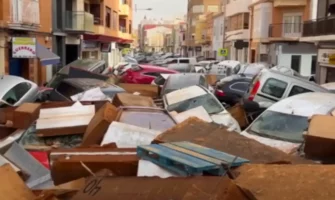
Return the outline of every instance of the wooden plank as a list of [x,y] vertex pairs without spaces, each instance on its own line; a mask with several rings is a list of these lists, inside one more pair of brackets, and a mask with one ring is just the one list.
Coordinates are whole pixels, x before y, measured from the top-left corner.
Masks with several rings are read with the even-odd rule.
[[216,165],[200,159],[187,155],[160,145],[154,144],[153,145],[147,146],[143,146],[137,147],[151,152],[152,152],[158,155],[176,162],[195,168],[200,168],[203,170],[212,169],[216,168]]
[[217,165],[221,165],[223,162],[220,160],[215,158],[209,157],[205,155],[180,147],[177,146],[169,143],[165,143],[163,144],[159,144],[161,145],[172,149],[185,154],[198,158]]
[[[233,162],[236,156],[219,151],[205,147],[193,143],[187,142],[174,142],[172,144],[182,148],[190,150],[198,153],[207,156],[221,160],[224,163],[228,163],[226,164]],[[244,163],[248,163],[249,161],[249,160],[242,158],[238,157],[232,165],[233,167],[242,165]]]

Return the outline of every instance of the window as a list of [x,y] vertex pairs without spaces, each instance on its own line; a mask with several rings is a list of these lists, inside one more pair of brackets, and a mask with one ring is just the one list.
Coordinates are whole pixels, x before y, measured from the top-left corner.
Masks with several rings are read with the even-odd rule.
[[129,33],[132,34],[132,21],[130,19],[129,24]]
[[192,12],[195,13],[204,13],[205,12],[204,7],[204,5],[194,5],[192,9]]
[[267,80],[263,87],[261,91],[264,93],[277,98],[281,98],[283,95],[286,89],[287,85],[287,83],[273,78],[271,78]]
[[235,82],[237,83],[233,83],[230,87],[231,90],[234,90],[240,92],[246,92],[248,89],[250,85],[250,83],[246,82]]
[[103,65],[98,67],[95,69],[91,71],[94,73],[101,74],[105,69],[105,65]]
[[118,30],[118,27],[117,29],[118,25],[118,13],[115,11],[113,11],[112,24],[113,31],[114,30]]
[[214,12],[215,13],[219,11],[219,7],[216,5],[211,5],[207,6],[207,12]]
[[297,86],[293,86],[289,94],[289,96],[293,96],[298,94],[310,92],[314,92],[313,91]]
[[2,99],[9,104],[13,105],[20,101],[23,96],[31,89],[32,85],[30,83],[26,82],[23,82],[18,84],[12,88],[4,95]]
[[59,93],[65,97],[69,99],[71,99],[71,96],[78,94],[84,91],[80,89],[75,87],[72,85],[65,82],[63,82],[56,88],[58,89],[56,89],[58,93]]
[[291,68],[297,72],[300,73],[301,56],[302,55],[292,55],[291,60]]
[[143,74],[145,74],[145,75],[157,77],[160,76],[160,73],[156,72],[148,72]]
[[283,32],[284,34],[288,34],[301,33],[302,31],[302,14],[284,14],[283,21]]
[[189,59],[181,59],[180,58],[179,63],[189,63]]
[[111,9],[108,7],[106,7],[106,16],[105,17],[106,27],[110,28],[111,26]]
[[317,60],[317,56],[312,56],[311,71],[312,76],[314,74],[316,74],[316,68]]

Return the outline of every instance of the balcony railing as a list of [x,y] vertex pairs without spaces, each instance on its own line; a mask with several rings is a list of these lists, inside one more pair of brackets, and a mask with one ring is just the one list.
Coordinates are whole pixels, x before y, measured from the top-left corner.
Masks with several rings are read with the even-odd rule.
[[94,17],[94,25],[101,25],[102,27],[103,23],[103,19],[102,19],[99,17]]
[[292,38],[301,37],[302,33],[302,23],[281,23],[279,24],[273,24],[269,25],[269,37],[276,38]]
[[94,26],[93,28],[94,23],[94,19],[92,14],[86,12],[80,11],[66,11],[65,17],[66,15],[65,25],[65,29],[69,31],[84,32],[93,32],[94,30]]
[[123,33],[127,33],[127,31],[126,27],[122,26],[119,26],[119,31]]
[[308,21],[304,22],[303,27],[303,37],[319,36],[324,35],[334,35],[335,33],[335,18],[333,17],[325,17],[327,18],[322,18],[310,21]]

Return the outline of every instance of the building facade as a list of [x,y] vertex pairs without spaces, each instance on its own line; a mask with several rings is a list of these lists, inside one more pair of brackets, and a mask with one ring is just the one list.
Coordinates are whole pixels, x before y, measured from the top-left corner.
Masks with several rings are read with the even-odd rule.
[[[167,52],[167,51],[171,52],[172,50],[172,34],[173,26],[171,25],[162,25],[164,24],[159,25],[147,24],[148,25],[144,25],[143,29],[144,51],[147,52],[160,52],[162,51]],[[169,48],[167,48],[167,42],[166,38],[169,38],[168,42]]]
[[213,54],[217,60],[221,61],[225,59],[224,58],[221,54],[218,53],[220,49],[224,48],[223,47],[224,41],[224,27],[225,17],[223,12],[221,13],[219,13],[213,16],[213,25],[212,48]]
[[200,15],[211,12],[217,12],[221,9],[220,6],[221,0],[189,0],[188,2],[187,21],[187,25],[188,25],[186,33],[186,40],[187,50],[188,56],[193,56],[201,54],[201,45],[196,44],[195,40],[196,24],[198,20]]
[[305,42],[309,42],[315,45],[317,49],[317,57],[315,57],[316,63],[316,78],[317,82],[321,84],[335,81],[335,31],[334,26],[335,6],[335,2],[330,0],[311,0],[311,10],[312,20],[305,21],[303,24],[303,32],[300,41]]
[[53,24],[54,46],[54,52],[61,56],[61,67],[79,58],[86,59],[104,59],[110,64],[114,64],[118,62],[117,58],[120,53],[119,49],[129,47],[132,40],[132,0],[109,1],[105,0],[100,1],[90,0],[53,0]]
[[51,23],[51,15],[52,5],[51,0],[28,0],[24,1],[16,0],[2,0],[0,8],[0,47],[0,74],[7,74],[20,76],[35,82],[41,85],[47,80],[47,71],[53,70],[51,64],[55,64],[59,62],[59,57],[53,54],[50,50],[52,47],[52,37],[51,32],[52,28]]
[[249,41],[249,22],[250,18],[249,11],[249,5],[251,4],[251,0],[227,0],[225,6],[226,25],[225,30],[224,47],[228,49],[229,54],[227,59],[237,60],[243,63],[248,62],[248,57],[249,51],[248,53]]

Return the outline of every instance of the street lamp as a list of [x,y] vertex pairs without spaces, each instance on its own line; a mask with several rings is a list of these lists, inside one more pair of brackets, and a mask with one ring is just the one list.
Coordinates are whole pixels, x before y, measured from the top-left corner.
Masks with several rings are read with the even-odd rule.
[[150,11],[154,9],[151,8],[142,8],[138,9],[137,6],[137,4],[135,4],[135,12],[137,12],[139,10],[143,10]]

